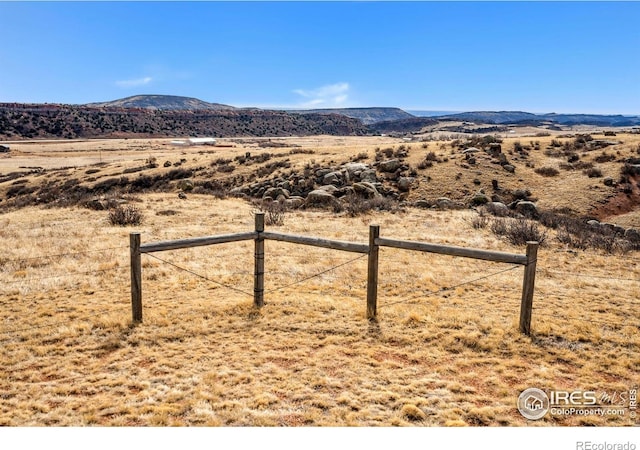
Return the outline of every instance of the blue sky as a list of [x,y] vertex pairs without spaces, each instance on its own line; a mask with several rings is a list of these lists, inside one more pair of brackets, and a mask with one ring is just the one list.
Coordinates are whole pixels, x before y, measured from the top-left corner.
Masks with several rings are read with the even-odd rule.
[[0,102],[81,103],[111,100],[137,94],[182,95],[235,106],[280,107],[328,107],[395,106],[407,109],[464,111],[477,110],[518,110],[541,112],[640,114],[640,2],[177,2],[0,2]]

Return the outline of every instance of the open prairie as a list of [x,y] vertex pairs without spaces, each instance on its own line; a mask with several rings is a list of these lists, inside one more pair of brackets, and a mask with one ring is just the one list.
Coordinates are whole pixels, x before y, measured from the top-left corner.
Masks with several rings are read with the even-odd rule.
[[[481,189],[490,194],[495,179],[504,193],[522,190],[543,210],[560,210],[640,229],[636,179],[632,175],[627,193],[619,190],[624,161],[638,156],[640,135],[606,137],[591,133],[594,140],[616,140],[605,147],[588,151],[562,145],[577,142],[576,136],[510,137],[501,145],[515,171],[511,172],[479,150],[472,162],[455,141],[406,142],[389,137],[343,138],[221,139],[215,147],[172,147],[168,140],[131,140],[11,144],[11,153],[0,159],[0,245],[0,357],[0,424],[12,426],[49,425],[157,426],[170,425],[238,426],[627,426],[639,423],[631,415],[628,393],[639,384],[640,346],[639,312],[640,252],[630,249],[574,248],[559,230],[534,222],[546,236],[538,254],[531,337],[517,331],[524,268],[520,266],[383,248],[380,252],[377,321],[366,320],[367,256],[270,241],[265,244],[265,306],[253,307],[253,241],[246,241],[142,255],[143,323],[131,323],[129,233],[140,232],[143,243],[254,230],[254,213],[262,206],[227,194],[224,189],[304,170],[336,166],[354,160],[371,164],[387,149],[415,171],[411,189],[399,193],[395,207],[358,211],[308,207],[282,211],[283,223],[266,229],[367,244],[370,224],[378,224],[384,237],[524,254],[524,248],[492,232],[478,206],[448,209],[416,207],[416,202],[444,197],[465,205]],[[618,415],[552,415],[533,422],[525,419],[515,407],[520,392],[533,386],[544,390],[595,391]],[[112,226],[107,209],[87,208],[84,202],[43,201],[47,188],[64,198],[66,187],[135,207],[144,216],[139,226]],[[128,181],[107,192],[93,189],[101,183],[128,176]],[[190,186],[163,174],[180,169],[189,174]],[[156,183],[137,190],[135,180],[145,177]],[[268,160],[246,159],[247,151],[254,156],[269,153]],[[583,166],[568,161],[576,152]],[[583,172],[597,168],[598,177]]]

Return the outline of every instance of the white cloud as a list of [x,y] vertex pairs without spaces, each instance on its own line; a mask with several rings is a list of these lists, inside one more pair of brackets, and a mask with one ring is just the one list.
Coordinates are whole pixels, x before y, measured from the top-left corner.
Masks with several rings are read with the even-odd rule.
[[305,108],[327,108],[344,106],[348,99],[349,85],[346,81],[334,84],[322,86],[317,88],[308,90],[304,89],[296,89],[293,92],[305,98],[307,100],[303,102],[298,106]]
[[144,77],[142,78],[116,81],[117,86],[125,88],[143,86],[148,84],[154,79],[151,77]]

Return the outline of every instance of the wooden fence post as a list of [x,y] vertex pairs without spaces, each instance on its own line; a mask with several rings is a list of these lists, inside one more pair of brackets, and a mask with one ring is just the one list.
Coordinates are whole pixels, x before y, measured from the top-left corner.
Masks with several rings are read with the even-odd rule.
[[521,305],[519,330],[523,333],[530,336],[532,310],[532,306],[535,283],[536,268],[537,260],[538,242],[527,242],[526,254],[527,258],[527,263],[525,267],[524,274]]
[[[254,256],[255,260],[254,265],[254,306],[258,307],[262,307],[264,303],[264,236],[259,235],[255,239],[255,245]],[[264,218],[265,216],[263,212],[257,212],[255,215],[255,232],[260,233],[264,232]]]
[[375,241],[380,235],[380,225],[370,225],[369,236],[368,272],[367,277],[367,319],[372,320],[376,318],[377,314],[377,298],[378,276],[378,263],[379,247]]
[[141,263],[141,258],[140,245],[141,241],[139,233],[130,233],[130,258],[131,280],[131,290],[132,318],[134,323],[138,323],[142,322],[142,286]]

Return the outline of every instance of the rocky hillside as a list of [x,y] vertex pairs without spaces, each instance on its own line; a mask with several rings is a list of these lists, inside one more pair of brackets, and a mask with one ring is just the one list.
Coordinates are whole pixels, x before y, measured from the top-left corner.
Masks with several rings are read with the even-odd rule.
[[86,104],[89,107],[123,108],[140,108],[156,110],[187,110],[191,111],[200,110],[214,110],[214,111],[235,109],[234,107],[217,103],[211,103],[200,100],[196,98],[167,95],[138,95],[112,101]]
[[205,110],[169,110],[136,108],[97,107],[44,104],[5,104],[0,104],[0,140],[9,140],[43,138],[92,138],[125,137],[222,136],[227,137],[248,136],[339,135],[364,135],[370,131],[358,120],[339,115],[301,114],[290,114],[283,111],[271,111],[251,109]]
[[414,118],[413,115],[399,108],[377,107],[369,108],[346,108],[324,109],[302,110],[291,110],[290,113],[305,114],[337,114],[361,120],[363,124],[368,125],[385,121],[389,121],[404,120]]
[[579,114],[558,114],[554,113],[544,114],[534,114],[526,112],[516,111],[480,111],[478,112],[468,112],[457,114],[442,116],[438,116],[439,119],[448,119],[468,121],[476,123],[491,124],[524,124],[536,126],[548,123],[563,125],[580,125],[609,126],[613,127],[620,126],[635,126],[640,125],[640,116]]
[[407,119],[379,122],[368,126],[376,133],[388,134],[389,133],[403,133],[420,131],[423,127],[433,125],[439,122],[437,119],[426,117],[412,117]]

